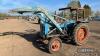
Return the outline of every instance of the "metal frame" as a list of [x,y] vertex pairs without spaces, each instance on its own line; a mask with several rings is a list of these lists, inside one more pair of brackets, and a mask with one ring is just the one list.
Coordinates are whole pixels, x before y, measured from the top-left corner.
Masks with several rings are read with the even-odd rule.
[[72,11],[76,11],[76,21],[78,21],[78,16],[79,18],[78,14],[79,10],[83,11],[83,20],[85,15],[84,14],[84,9],[82,8],[74,8],[68,7],[66,8],[61,8],[58,10],[65,10],[70,9],[70,13],[72,13]]

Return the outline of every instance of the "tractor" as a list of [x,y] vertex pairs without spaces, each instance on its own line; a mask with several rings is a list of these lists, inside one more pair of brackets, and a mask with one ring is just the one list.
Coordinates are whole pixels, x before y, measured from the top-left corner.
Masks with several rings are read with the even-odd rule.
[[[46,10],[42,8],[38,7],[36,8],[35,8],[32,10],[16,11],[19,12],[23,13],[26,12],[30,12],[34,14],[32,15],[37,15],[39,17],[40,25],[40,37],[42,37],[42,41],[43,39],[45,43],[45,41],[47,42],[47,46],[48,50],[50,53],[54,53],[59,52],[62,48],[62,39],[60,38],[68,38],[74,43],[77,45],[81,45],[85,44],[87,39],[88,39],[89,31],[89,29],[87,25],[87,23],[89,22],[85,21],[84,14],[84,9],[76,8],[72,8],[70,7],[66,8],[62,8],[58,9],[61,11],[68,10],[70,11],[70,18],[68,19],[55,15],[53,15]],[[82,16],[79,16],[80,12],[81,11]],[[56,20],[58,18],[60,19],[60,23],[59,21],[58,23],[59,20]]]

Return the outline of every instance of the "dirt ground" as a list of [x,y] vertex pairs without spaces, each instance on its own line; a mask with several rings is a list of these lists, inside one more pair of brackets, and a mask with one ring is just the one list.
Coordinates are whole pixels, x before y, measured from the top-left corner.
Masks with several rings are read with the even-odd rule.
[[[93,21],[89,23],[90,33],[89,39],[87,43],[87,44],[80,46],[76,46],[72,44],[65,41],[63,41],[63,46],[62,50],[58,53],[56,53],[52,54],[48,53],[47,49],[45,49],[45,45],[41,42],[39,40],[38,33],[40,30],[39,24],[30,22],[20,19],[6,19],[4,20],[0,20],[0,33],[4,33],[4,35],[1,35],[0,38],[0,56],[83,56],[81,55],[86,56],[96,56],[96,53],[99,56],[100,44],[100,22],[98,21]],[[83,48],[89,48],[93,49],[92,52],[93,50],[92,54],[90,53],[84,53],[78,52],[79,48],[81,50]],[[16,33],[11,33],[14,32]]]

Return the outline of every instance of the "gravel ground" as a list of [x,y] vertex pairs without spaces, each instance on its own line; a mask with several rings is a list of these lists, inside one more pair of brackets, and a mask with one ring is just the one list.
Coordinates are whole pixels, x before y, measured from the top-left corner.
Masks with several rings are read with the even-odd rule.
[[[43,48],[45,47],[43,43],[39,41],[39,36],[38,38],[37,34],[40,29],[39,30],[39,25],[35,23],[34,24],[21,19],[20,20],[18,19],[6,19],[4,20],[0,20],[0,29],[1,33],[5,32],[9,32],[14,31],[12,32],[17,32],[17,34],[11,34],[0,36],[0,56],[81,56],[79,55],[83,56],[81,55],[85,56],[89,56],[88,54],[91,54],[90,56],[94,56],[93,55],[96,56],[96,55],[94,55],[94,53],[98,53],[100,49],[100,37],[99,33],[100,35],[99,30],[100,32],[99,28],[100,22],[90,22],[89,26],[92,33],[90,33],[89,39],[87,44],[80,46],[76,46],[72,44],[65,41],[63,41],[63,47],[61,51],[61,52],[53,54],[48,53],[47,49]],[[82,49],[83,48],[91,48],[96,51],[92,52],[92,54],[91,53],[86,53],[76,52],[80,49]],[[30,31],[28,32],[33,32],[35,33],[28,34],[24,34],[26,32]],[[24,32],[24,33],[20,33],[20,32]],[[99,53],[98,55],[99,56]]]

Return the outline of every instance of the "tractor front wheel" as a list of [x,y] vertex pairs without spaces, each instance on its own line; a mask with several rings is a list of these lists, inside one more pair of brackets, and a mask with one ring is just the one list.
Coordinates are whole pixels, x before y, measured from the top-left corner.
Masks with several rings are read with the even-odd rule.
[[60,38],[58,37],[52,37],[49,42],[48,45],[49,52],[52,53],[59,52],[62,48],[62,42]]
[[74,42],[76,45],[80,45],[85,44],[89,34],[89,30],[86,24],[81,23],[77,25],[74,30],[73,34],[73,38]]

